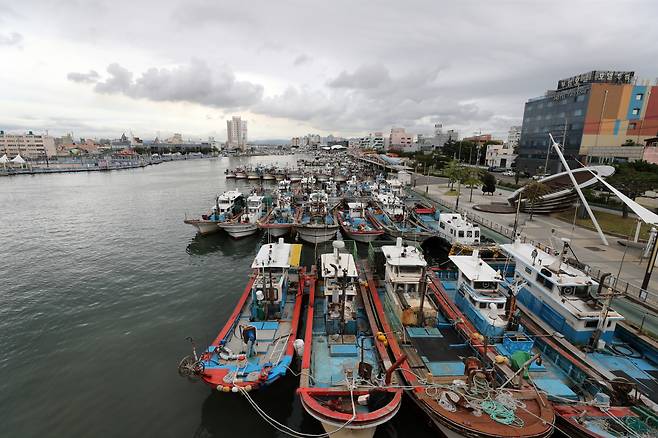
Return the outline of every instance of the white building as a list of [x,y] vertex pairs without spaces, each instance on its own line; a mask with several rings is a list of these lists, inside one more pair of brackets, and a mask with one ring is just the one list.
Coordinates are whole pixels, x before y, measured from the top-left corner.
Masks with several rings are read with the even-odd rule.
[[235,149],[246,150],[247,146],[247,120],[243,121],[240,116],[233,116],[231,120],[227,120],[227,145],[228,149]]
[[514,152],[514,148],[507,143],[501,145],[493,144],[487,146],[485,161],[486,165],[490,167],[506,168],[510,168],[517,156]]
[[381,132],[374,132],[376,133],[371,133],[366,137],[362,137],[360,140],[360,147],[366,149],[376,149],[380,150],[385,148],[383,133]]
[[38,159],[39,158],[50,157],[56,155],[56,150],[54,138],[46,135],[41,135],[35,134],[31,131],[25,134],[10,134],[0,130],[0,155],[5,154],[10,158],[14,157],[19,154],[24,158]]
[[511,146],[512,150],[518,146],[521,134],[521,126],[511,126],[508,132],[508,135],[507,144]]

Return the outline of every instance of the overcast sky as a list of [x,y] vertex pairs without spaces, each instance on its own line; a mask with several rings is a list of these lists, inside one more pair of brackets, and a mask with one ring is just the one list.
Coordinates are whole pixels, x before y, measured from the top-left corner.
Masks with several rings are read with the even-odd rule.
[[0,0],[0,129],[19,131],[30,129],[58,134],[71,131],[77,136],[119,136],[123,130],[145,138],[181,132],[185,138],[213,136],[225,140],[226,117],[241,115],[249,121],[250,139],[286,138],[311,132],[355,136],[402,126],[415,133],[429,132],[436,121],[467,135],[480,130],[503,136],[509,126],[521,123],[524,101],[554,87],[558,79],[594,69],[634,70],[641,78],[654,79],[658,74],[658,1],[521,0],[513,1],[372,1],[354,0],[310,1],[130,0]]

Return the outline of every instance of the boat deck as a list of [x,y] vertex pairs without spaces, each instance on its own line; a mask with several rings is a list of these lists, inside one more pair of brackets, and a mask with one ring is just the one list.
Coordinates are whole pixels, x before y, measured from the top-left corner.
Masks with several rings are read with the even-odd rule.
[[[372,335],[366,323],[367,319],[361,305],[357,307],[358,336],[352,335],[326,335],[326,330],[324,312],[325,298],[316,298],[314,305],[313,332],[311,372],[313,378],[311,382],[312,386],[325,388],[345,386],[345,373],[351,369],[355,375],[358,371],[359,363],[363,354],[363,361],[372,365],[372,376],[378,375],[380,371],[378,362],[375,352]],[[363,345],[363,352],[360,346]]]
[[[227,369],[228,373],[224,380],[228,383],[239,379],[250,382],[255,382],[259,380],[260,372],[267,363],[275,367],[285,355],[289,337],[293,329],[292,324],[296,289],[288,288],[286,300],[280,319],[263,321],[251,321],[251,297],[246,301],[241,313],[230,331],[226,336],[224,346],[234,354],[245,354],[247,345],[242,341],[241,330],[248,325],[256,328],[256,338],[255,353],[253,357],[248,357],[243,360],[235,359],[222,360],[218,354],[213,354],[206,364],[206,370],[211,371],[215,369]],[[216,347],[210,346],[207,351],[214,352]]]

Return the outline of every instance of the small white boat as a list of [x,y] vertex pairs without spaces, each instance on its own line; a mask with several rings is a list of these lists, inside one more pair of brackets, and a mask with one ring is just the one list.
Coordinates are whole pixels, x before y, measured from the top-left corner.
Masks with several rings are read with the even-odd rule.
[[247,199],[247,211],[233,220],[218,224],[220,228],[224,229],[232,238],[241,238],[255,234],[258,230],[258,221],[263,216],[265,207],[264,200],[264,196],[256,194],[252,194]]
[[219,224],[229,221],[233,217],[240,214],[244,206],[244,198],[241,192],[234,190],[227,191],[216,197],[216,202],[209,214],[201,216],[201,219],[185,219],[184,223],[194,226],[201,235],[214,233],[220,230]]

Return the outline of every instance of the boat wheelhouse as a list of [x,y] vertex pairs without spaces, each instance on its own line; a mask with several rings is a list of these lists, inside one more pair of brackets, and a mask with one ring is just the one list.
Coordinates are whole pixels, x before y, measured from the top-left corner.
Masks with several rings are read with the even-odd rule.
[[499,287],[503,280],[501,273],[496,271],[479,257],[479,253],[476,249],[470,256],[449,256],[450,260],[454,263],[458,270],[457,289],[455,296],[455,303],[468,318],[482,335],[495,337],[502,336],[508,324],[508,316],[506,312],[507,297],[500,292]]
[[227,191],[216,197],[214,206],[212,206],[210,213],[206,215],[202,215],[201,219],[185,219],[184,223],[194,226],[200,234],[207,234],[214,233],[220,230],[219,225],[220,224],[230,220],[235,216],[240,214],[244,206],[244,198],[241,192],[235,190],[231,191]]
[[258,229],[258,222],[265,214],[266,205],[264,201],[265,197],[259,194],[253,193],[247,199],[246,212],[240,215],[235,217],[231,220],[219,224],[219,227],[225,230],[232,238],[240,238],[255,234]]
[[502,250],[516,261],[516,274],[526,282],[519,292],[517,300],[572,343],[578,345],[588,344],[597,330],[600,334],[599,340],[605,343],[612,340],[617,322],[625,319],[620,314],[609,308],[604,309],[593,297],[600,292],[599,284],[589,275],[565,262],[566,253],[569,249],[569,239],[563,239],[563,249],[558,255],[552,255],[528,243],[522,243],[517,240],[513,243],[501,245]]
[[297,284],[297,271],[302,246],[284,243],[281,238],[277,243],[263,244],[252,264],[252,273],[243,293],[229,319],[217,337],[199,358],[188,356],[179,364],[179,372],[183,375],[197,375],[206,383],[221,392],[237,392],[241,389],[248,391],[269,386],[287,373],[294,354],[294,346],[301,310],[301,290]]
[[435,231],[449,243],[467,246],[477,246],[480,242],[480,227],[474,223],[469,221],[458,213],[441,213],[437,223],[432,224],[432,229]]

